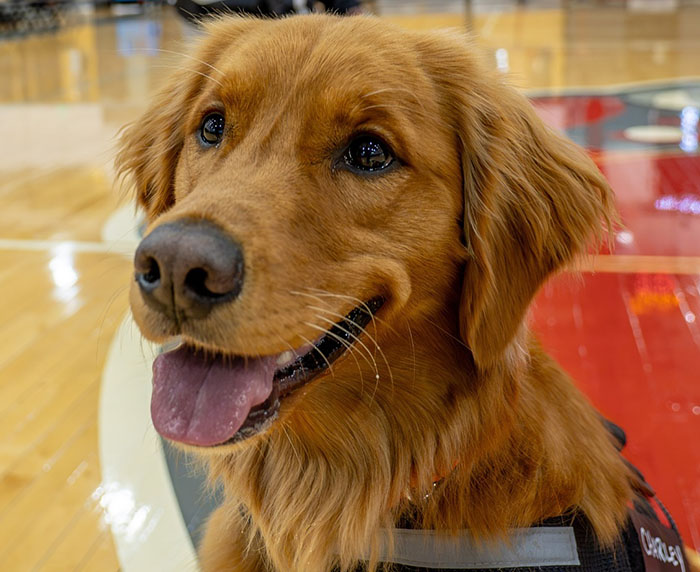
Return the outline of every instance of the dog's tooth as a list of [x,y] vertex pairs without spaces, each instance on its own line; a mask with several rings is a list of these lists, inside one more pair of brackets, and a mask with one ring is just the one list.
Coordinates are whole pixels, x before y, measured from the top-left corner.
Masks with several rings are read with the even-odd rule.
[[161,351],[165,353],[177,349],[183,342],[182,336],[176,336],[171,338],[161,345]]
[[291,361],[293,357],[293,352],[289,350],[287,350],[279,355],[277,359],[277,365],[283,365]]

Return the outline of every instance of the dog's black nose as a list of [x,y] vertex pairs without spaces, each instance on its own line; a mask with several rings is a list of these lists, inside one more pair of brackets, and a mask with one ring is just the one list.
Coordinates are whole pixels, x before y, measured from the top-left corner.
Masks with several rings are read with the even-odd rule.
[[203,220],[184,219],[159,226],[143,239],[136,251],[134,262],[136,280],[146,303],[153,308],[169,315],[190,318],[201,318],[206,316],[214,305],[232,300],[239,294],[243,283],[244,261],[241,246],[213,223]]

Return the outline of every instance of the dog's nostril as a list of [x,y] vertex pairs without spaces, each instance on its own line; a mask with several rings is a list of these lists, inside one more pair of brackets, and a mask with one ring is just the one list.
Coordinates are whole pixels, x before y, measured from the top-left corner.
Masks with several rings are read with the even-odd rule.
[[159,288],[161,280],[161,271],[157,261],[152,256],[141,260],[136,269],[135,278],[143,292],[151,293],[152,292]]
[[224,294],[217,293],[210,290],[207,286],[208,272],[203,268],[195,268],[188,271],[185,280],[185,287],[201,298],[206,298],[211,299],[220,297]]
[[141,274],[143,281],[149,284],[154,284],[159,281],[161,276],[160,271],[159,265],[155,259],[151,257],[146,262],[146,266],[147,270]]

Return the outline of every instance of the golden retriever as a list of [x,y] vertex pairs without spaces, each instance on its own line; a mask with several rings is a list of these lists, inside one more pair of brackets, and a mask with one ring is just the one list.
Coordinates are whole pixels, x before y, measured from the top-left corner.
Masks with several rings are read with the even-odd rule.
[[637,477],[625,465],[598,414],[533,337],[526,325],[528,307],[542,282],[608,235],[615,216],[612,190],[585,152],[544,125],[526,100],[480,60],[472,43],[459,33],[410,33],[369,17],[302,16],[279,20],[225,18],[210,22],[196,50],[158,94],[147,112],[123,132],[117,166],[132,179],[148,219],[147,235],[137,251],[130,300],[135,319],[145,336],[158,343],[180,335],[184,344],[155,360],[152,412],[156,429],[206,460],[212,482],[223,481],[226,499],[210,519],[200,553],[204,570],[323,572],[377,567],[396,521],[410,519],[415,527],[447,531],[469,530],[476,538],[489,539],[561,514],[584,514],[602,546],[614,544],[623,526]]

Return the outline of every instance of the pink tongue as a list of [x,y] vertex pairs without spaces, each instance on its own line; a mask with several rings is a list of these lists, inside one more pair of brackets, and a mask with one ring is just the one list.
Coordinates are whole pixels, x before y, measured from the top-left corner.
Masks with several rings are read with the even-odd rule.
[[274,357],[255,359],[230,358],[224,361],[223,357],[208,357],[185,346],[160,355],[153,362],[153,389],[151,405],[152,420],[157,431],[166,438],[191,445],[210,446],[222,443],[232,438],[244,423],[252,407],[262,403],[271,395],[274,370]]

